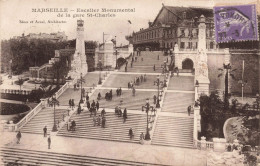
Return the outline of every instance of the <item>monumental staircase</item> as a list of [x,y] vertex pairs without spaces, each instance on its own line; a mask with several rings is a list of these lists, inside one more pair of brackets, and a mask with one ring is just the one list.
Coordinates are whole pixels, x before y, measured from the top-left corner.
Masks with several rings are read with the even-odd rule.
[[187,109],[188,107],[193,105],[194,103],[194,97],[195,99],[194,93],[190,93],[176,92],[168,92],[165,94],[164,103],[163,101],[162,111],[165,112],[179,113],[183,113],[188,114]]
[[[52,129],[54,121],[54,109],[52,108],[47,108],[43,109],[36,115],[27,123],[19,130],[23,133],[30,133],[39,134],[43,134],[43,129],[46,125],[47,127],[47,134],[49,134]],[[65,116],[67,114],[67,110],[63,109],[57,109],[56,107],[55,113],[56,125],[58,121],[62,121],[64,115]]]
[[156,125],[152,140],[152,145],[173,146],[179,147],[192,148],[193,146],[193,118],[191,117],[185,117],[165,116],[159,116]]
[[[146,73],[160,73],[162,72],[162,68],[163,63],[167,61],[167,56],[165,56],[164,57],[163,52],[157,51],[153,52],[147,51],[142,51],[140,56],[135,55],[134,57],[137,57],[137,61],[134,60],[132,69],[131,66],[132,56],[128,61],[128,65],[127,72]],[[125,71],[125,65],[123,65],[120,70],[121,71]],[[155,72],[154,69],[154,64],[155,66]],[[168,63],[170,63],[170,60],[168,59],[169,60]],[[159,56],[159,61],[158,58],[158,54]]]
[[[126,142],[138,143],[139,141],[139,137],[142,132],[145,133],[146,129],[146,115],[144,114],[134,114],[128,113],[127,115],[127,119],[125,123],[123,123],[123,117],[118,117],[115,113],[111,112],[106,112],[106,123],[105,128],[101,128],[101,126],[94,126],[93,119],[93,115],[91,118],[90,116],[90,112],[85,110],[80,114],[75,114],[70,118],[76,122],[76,131],[68,131],[66,125],[59,131],[57,135],[61,136],[72,137],[84,138],[102,140],[104,140]],[[131,140],[128,134],[130,128],[132,128],[135,136],[134,139]],[[96,115],[100,115],[101,108],[100,111]]]
[[105,165],[109,166],[124,165],[141,166],[148,165],[156,165],[158,164],[131,161],[116,159],[111,159],[98,157],[86,156],[70,154],[51,152],[40,151],[23,149],[2,147],[1,149],[0,147],[0,157],[1,159],[0,164],[7,165],[45,165],[66,166],[70,165],[77,166],[84,166]]

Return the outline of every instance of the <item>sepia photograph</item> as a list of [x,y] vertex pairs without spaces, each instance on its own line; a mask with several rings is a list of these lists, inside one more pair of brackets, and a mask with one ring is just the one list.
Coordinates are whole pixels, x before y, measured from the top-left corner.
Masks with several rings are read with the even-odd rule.
[[260,0],[85,0],[0,0],[0,65],[1,69],[0,80],[0,166],[123,166],[129,165],[136,166],[260,166]]

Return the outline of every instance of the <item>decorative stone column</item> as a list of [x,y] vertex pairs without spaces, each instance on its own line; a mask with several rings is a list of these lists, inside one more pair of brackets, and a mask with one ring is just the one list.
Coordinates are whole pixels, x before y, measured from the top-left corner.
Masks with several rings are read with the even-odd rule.
[[174,53],[175,63],[175,67],[179,67],[177,68],[180,69],[182,68],[182,56],[181,58],[182,54],[180,54],[178,44],[175,44],[174,49]]
[[210,82],[208,76],[208,67],[207,63],[206,44],[206,30],[205,17],[202,15],[200,18],[199,30],[198,43],[198,52],[196,58],[195,75],[195,79],[198,80],[199,85],[198,88],[198,94],[204,94],[208,95],[209,93],[209,84]]
[[202,136],[201,139],[201,150],[206,150],[207,149],[206,144],[206,137]]
[[82,20],[77,20],[77,28],[76,45],[76,50],[73,56],[73,59],[71,65],[71,69],[68,74],[71,78],[80,78],[80,75],[82,72],[83,76],[88,72],[88,67],[86,59],[85,49],[85,45],[84,28],[84,21]]

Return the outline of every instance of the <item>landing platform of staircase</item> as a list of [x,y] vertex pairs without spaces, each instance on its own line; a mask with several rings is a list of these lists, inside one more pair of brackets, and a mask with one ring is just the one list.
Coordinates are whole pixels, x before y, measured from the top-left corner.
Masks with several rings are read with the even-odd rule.
[[[97,165],[95,162],[89,163],[89,159],[97,158],[94,160],[101,163],[105,160],[113,161],[115,164],[108,162],[104,165],[127,165],[119,163],[123,161],[126,162],[133,162],[132,166],[133,165],[139,165],[138,163],[144,163],[140,165],[152,165],[156,164],[163,165],[174,165],[178,166],[183,165],[202,166],[206,166],[206,151],[202,151],[194,149],[189,149],[183,148],[147,145],[133,144],[118,142],[105,141],[88,139],[73,138],[67,137],[55,136],[51,137],[52,140],[51,149],[48,149],[47,138],[45,138],[41,135],[37,134],[32,134],[22,133],[22,138],[20,144],[16,144],[15,139],[16,133],[3,132],[5,133],[1,133],[1,138],[0,147],[13,148],[23,152],[23,149],[26,149],[22,155],[26,155],[33,158],[40,152],[49,154],[50,157],[43,156],[42,160],[50,160],[58,158],[61,163],[65,157],[61,157],[66,155],[65,161],[69,160],[72,164],[75,158],[82,158],[82,156],[86,156],[85,161],[79,160],[80,164],[89,165]],[[35,151],[30,154],[28,155],[28,151]],[[19,154],[12,157],[19,158]]]

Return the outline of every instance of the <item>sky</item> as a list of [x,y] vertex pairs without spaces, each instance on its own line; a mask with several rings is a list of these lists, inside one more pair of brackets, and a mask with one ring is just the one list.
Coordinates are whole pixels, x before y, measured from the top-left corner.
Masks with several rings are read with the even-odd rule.
[[[0,0],[0,29],[1,27],[0,35],[1,39],[9,39],[15,36],[21,36],[23,32],[26,35],[30,33],[50,33],[60,31],[64,31],[69,39],[76,39],[76,27],[77,19],[82,19],[85,23],[84,27],[85,29],[85,40],[92,40],[102,42],[103,38],[103,32],[108,35],[105,36],[105,40],[109,40],[115,36],[117,36],[117,43],[128,44],[124,37],[127,35],[142,28],[148,28],[148,21],[153,21],[162,7],[162,3],[166,6],[185,6],[183,7],[194,6],[211,8],[215,5],[227,5],[257,3],[256,0]],[[82,12],[76,12],[77,8],[84,9],[97,9],[101,10],[101,8],[118,9],[130,9],[135,8],[135,12],[123,13],[115,13],[117,17],[98,17],[94,18],[86,17],[86,13]],[[68,13],[72,17],[57,17],[58,13],[54,12],[32,12],[32,8],[68,8],[69,12]],[[36,20],[41,21],[45,20],[45,22],[51,20],[66,21],[66,23],[55,24],[49,23],[35,23]],[[84,14],[84,17],[72,18],[74,14]],[[28,21],[28,23],[20,23],[20,21]],[[260,5],[259,1],[258,10],[259,12]],[[130,20],[132,24],[129,24],[128,20]],[[29,22],[33,20],[33,24]]]

